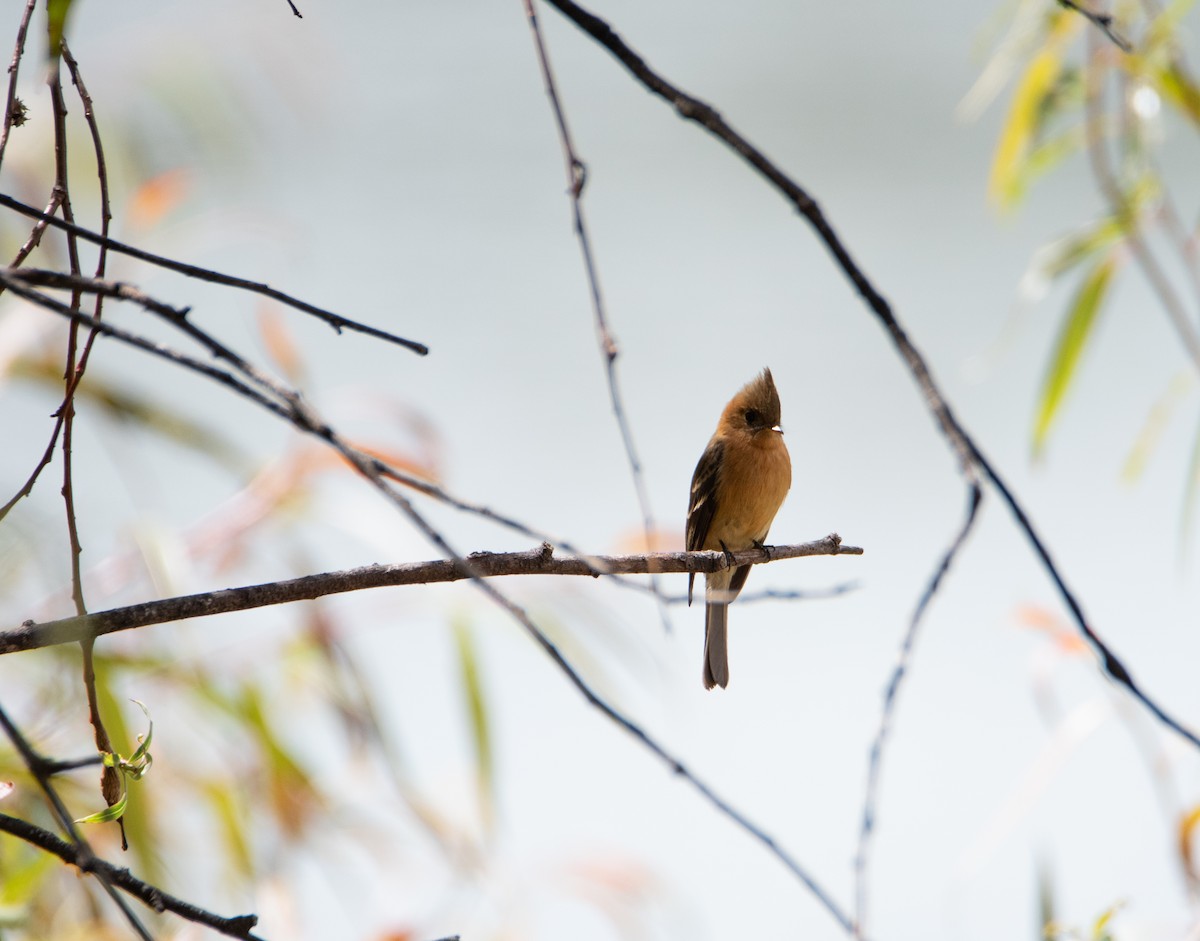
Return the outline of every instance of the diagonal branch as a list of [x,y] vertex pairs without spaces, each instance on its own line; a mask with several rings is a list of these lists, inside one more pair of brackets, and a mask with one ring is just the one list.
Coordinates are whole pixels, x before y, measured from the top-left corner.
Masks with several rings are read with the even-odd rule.
[[0,633],[0,655],[60,644],[146,626],[306,600],[334,594],[380,587],[425,584],[514,575],[551,575],[588,576],[660,573],[711,572],[737,566],[819,555],[861,555],[862,548],[842,545],[836,533],[804,544],[748,549],[728,556],[718,551],[660,553],[619,556],[589,556],[585,558],[556,558],[550,544],[526,552],[476,553],[465,557],[469,570],[457,559],[360,567],[287,580],[159,600],[48,622],[26,621],[21,627]]
[[168,893],[133,876],[127,868],[118,867],[93,854],[82,846],[64,841],[52,833],[18,818],[0,812],[0,830],[51,853],[81,871],[95,875],[107,883],[124,891],[158,913],[169,911],[189,921],[209,927],[227,936],[252,941],[263,941],[251,931],[257,924],[257,916],[252,914],[224,917],[208,911]]
[[[64,843],[74,854],[81,868],[95,859],[93,850],[77,829],[61,798],[54,787],[51,779],[56,770],[56,763],[45,758],[35,751],[4,710],[0,707],[0,724],[22,760],[42,791],[60,827],[70,837],[71,843]],[[152,937],[124,898],[117,891],[106,872],[94,869],[94,875],[103,889],[120,911],[137,935],[145,941],[152,941]]]
[[890,731],[899,691],[906,676],[917,634],[925,612],[974,526],[983,494],[978,484],[972,484],[968,492],[968,505],[963,523],[941,560],[914,611],[900,648],[895,666],[886,688],[882,713],[870,751],[867,781],[857,853],[855,859],[855,936],[862,939],[865,931],[868,891],[867,878],[870,844],[873,833],[884,748]]
[[1123,52],[1128,54],[1133,52],[1133,46],[1129,41],[1114,30],[1113,23],[1113,16],[1109,14],[1098,13],[1073,0],[1056,0],[1062,7],[1077,12],[1107,36],[1109,40]]
[[570,0],[545,0],[611,53],[646,88],[672,105],[682,117],[700,124],[748,163],[802,214],[888,334],[916,382],[925,402],[960,464],[962,474],[972,483],[977,470],[992,483],[1033,549],[1070,612],[1078,630],[1087,638],[1110,677],[1129,691],[1166,726],[1200,749],[1200,736],[1171,716],[1134,682],[1128,670],[1090,625],[1080,604],[1051,558],[1048,550],[1015,495],[954,414],[933,379],[926,362],[911,341],[888,304],[850,254],[812,197],[726,122],[710,105],[683,92],[660,76],[601,19]]
[[83,227],[68,223],[4,194],[0,193],[0,205],[64,231],[81,239],[153,265],[180,273],[195,279],[232,287],[267,297],[320,319],[340,333],[344,329],[365,334],[409,349],[421,355],[428,354],[428,346],[347,318],[333,312],[308,303],[264,284],[167,258],[103,236]]
[[[279,402],[230,375],[137,336],[100,323],[100,331],[217,380],[290,423],[296,430],[314,437],[337,452],[397,510],[407,517],[424,537],[446,555],[487,598],[511,616],[519,624],[588,703],[621,728],[695,790],[716,809],[759,842],[796,877],[847,932],[853,929],[851,918],[802,865],[769,834],[736,809],[633,720],[613,707],[597,694],[525,611],[475,572],[471,560],[458,554],[441,534],[390,481],[402,478],[382,461],[348,443],[292,390],[282,390]],[[99,322],[77,310],[71,310],[51,298],[33,291],[17,278],[7,278],[0,269],[0,283],[6,283],[12,291],[87,326]],[[209,348],[215,351],[219,344],[207,337]],[[192,329],[199,339],[204,332]]]

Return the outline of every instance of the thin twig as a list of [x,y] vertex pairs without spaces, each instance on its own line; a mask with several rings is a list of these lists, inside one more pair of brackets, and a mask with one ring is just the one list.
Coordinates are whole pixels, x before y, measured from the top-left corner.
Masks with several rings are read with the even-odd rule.
[[8,67],[9,81],[5,102],[4,122],[0,132],[0,164],[2,164],[4,153],[15,116],[15,106],[20,62],[22,58],[29,25],[37,0],[27,0],[17,33],[13,54]]
[[13,268],[21,265],[28,256],[39,246],[44,233],[49,226],[49,220],[54,219],[60,203],[62,195],[56,188],[52,188],[51,194],[40,218],[35,222],[27,239],[18,250],[10,264]]
[[1074,0],[1058,0],[1059,4],[1065,8],[1077,12],[1089,21],[1107,36],[1110,41],[1125,53],[1133,53],[1133,46],[1129,41],[1115,31],[1113,27],[1113,15],[1098,13],[1083,6]]
[[[558,92],[552,68],[532,0],[523,0],[548,98],[553,112],[564,156],[575,231],[582,255],[594,316],[598,342],[604,360],[611,405],[620,432],[641,514],[647,549],[651,548],[656,528],[641,464],[627,415],[616,371],[619,348],[609,327],[582,202],[587,175],[586,166],[576,152]],[[650,588],[658,599],[660,615],[665,629],[669,630],[671,623],[654,573],[650,574]]]
[[887,302],[856,263],[811,196],[734,129],[709,105],[685,93],[655,73],[606,23],[571,0],[545,0],[615,56],[643,86],[672,105],[683,118],[698,123],[735,152],[786,198],[805,218],[886,331],[917,384],[927,406],[970,481],[974,466],[992,483],[1041,562],[1080,631],[1091,644],[1107,673],[1136,697],[1169,728],[1200,749],[1200,736],[1169,715],[1133,682],[1128,671],[1090,625],[1077,598],[1068,586],[1020,503],[955,415],[934,381],[922,354],[915,348]]
[[289,418],[288,409],[256,389],[250,387],[233,375],[166,346],[95,319],[48,296],[32,290],[18,277],[10,277],[5,270],[0,269],[0,284],[14,294],[68,319],[77,321],[89,327],[93,326],[104,335],[215,380],[252,400],[283,418]]
[[869,755],[869,763],[861,824],[855,861],[855,934],[859,939],[864,936],[867,912],[869,850],[874,830],[883,753],[894,715],[899,691],[908,669],[918,630],[928,607],[973,527],[982,498],[982,492],[977,482],[968,487],[968,501],[964,520],[957,534],[946,551],[917,604],[899,649],[895,666],[886,688],[881,716]]
[[344,329],[354,331],[404,347],[424,356],[430,351],[425,345],[344,317],[333,312],[310,304],[260,282],[256,282],[166,258],[134,247],[48,215],[5,194],[0,194],[0,205],[70,233],[94,244],[106,246],[110,250],[199,280],[225,285],[267,297],[320,319],[339,333]]
[[381,587],[441,583],[466,579],[522,575],[588,576],[594,578],[604,574],[711,572],[735,566],[822,555],[860,555],[862,548],[842,545],[839,535],[832,534],[822,539],[802,544],[749,549],[727,556],[721,551],[654,553],[619,556],[557,557],[549,544],[525,552],[477,553],[465,557],[469,572],[458,559],[370,566],[306,576],[288,580],[156,600],[86,615],[39,623],[28,621],[18,628],[0,633],[0,655],[56,645],[140,627],[306,600],[335,594]]
[[[74,395],[85,372],[86,361],[97,335],[97,328],[91,328],[81,356],[78,345],[79,320],[72,318],[69,325],[66,359],[64,399],[60,407],[63,472],[62,494],[68,533],[72,597],[78,617],[87,614],[81,567],[82,548],[74,502]],[[67,110],[61,83],[61,63],[68,55],[65,38],[60,38],[49,81],[54,125],[56,174],[54,188],[61,196],[60,210],[66,223],[74,224],[68,172],[68,138],[66,124]],[[93,657],[93,638],[81,639],[82,670],[89,717],[98,754],[113,753],[113,748],[101,715],[97,693]],[[102,236],[106,238],[110,214],[107,191],[107,179],[98,129],[93,116],[89,116],[102,187]],[[120,801],[123,788],[118,770],[106,764],[102,767],[100,781],[101,793],[109,807]],[[82,275],[77,235],[68,231],[66,235],[70,273],[77,277]],[[70,310],[79,311],[83,296],[78,287],[71,291]],[[97,294],[92,320],[99,325],[103,298]],[[77,67],[73,69],[86,111],[90,111],[90,99],[79,84]],[[96,277],[102,276],[107,251],[101,246]],[[122,849],[128,848],[123,817],[118,817]]]

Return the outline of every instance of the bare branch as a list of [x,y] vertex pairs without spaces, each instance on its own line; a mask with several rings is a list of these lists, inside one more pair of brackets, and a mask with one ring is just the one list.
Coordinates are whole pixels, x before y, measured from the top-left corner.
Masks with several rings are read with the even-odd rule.
[[36,0],[26,0],[26,5],[18,29],[13,54],[8,68],[9,82],[6,96],[3,126],[0,130],[0,163],[2,163],[4,153],[12,126],[16,117],[16,88],[18,83],[19,67],[23,54],[29,24],[36,4]]
[[584,558],[556,558],[550,545],[523,552],[470,554],[463,560],[444,560],[372,566],[300,577],[295,579],[158,600],[39,624],[29,620],[18,628],[0,633],[0,655],[92,638],[114,632],[197,617],[229,613],[371,588],[444,582],[514,575],[554,575],[587,576],[720,571],[728,567],[820,555],[860,555],[862,548],[842,545],[839,535],[834,534],[803,544],[743,550],[728,557],[719,551],[658,553],[620,556],[591,556]]
[[285,419],[292,418],[289,409],[249,386],[229,373],[188,356],[164,345],[97,320],[93,317],[59,302],[53,298],[30,289],[19,276],[15,277],[9,275],[7,269],[0,269],[0,286],[27,300],[64,317],[95,328],[99,333],[215,380]]
[[1028,516],[1004,480],[957,418],[936,384],[922,354],[914,346],[886,300],[859,267],[812,197],[726,122],[710,105],[689,95],[662,78],[601,19],[570,0],[546,0],[612,54],[643,86],[672,105],[682,117],[700,124],[748,163],[804,216],[888,334],[916,382],[929,409],[960,464],[961,471],[970,485],[978,469],[995,487],[1050,578],[1080,631],[1093,647],[1108,675],[1125,687],[1165,725],[1200,749],[1200,737],[1165,711],[1134,683],[1127,669],[1093,629]]
[[[766,847],[812,894],[844,929],[851,931],[852,921],[828,893],[770,834],[749,820],[635,722],[614,708],[593,690],[527,613],[477,574],[471,560],[458,554],[441,534],[418,512],[409,499],[390,484],[388,478],[400,480],[405,478],[378,459],[350,445],[295,393],[288,392],[281,403],[224,372],[102,323],[101,330],[128,343],[191,368],[221,382],[288,421],[296,430],[312,435],[334,449],[388,501],[404,514],[431,543],[451,558],[456,569],[464,573],[493,602],[516,620],[588,703],[614,722],[701,794],[714,807]],[[8,288],[72,319],[89,324],[98,321],[33,291],[17,278],[7,278]],[[718,568],[729,563],[723,557],[713,562]],[[764,561],[761,549],[751,551]],[[7,279],[1,270],[0,282]],[[600,574],[592,570],[580,574]]]
[[[566,172],[576,235],[579,243],[590,293],[599,344],[604,361],[611,405],[621,436],[642,518],[647,547],[651,547],[651,539],[655,526],[642,468],[625,408],[616,372],[616,361],[619,355],[619,348],[610,330],[582,204],[582,198],[587,176],[586,166],[576,152],[558,92],[548,54],[532,0],[523,0],[547,93],[555,119],[566,164]],[[660,596],[656,575],[650,574],[650,588],[659,598],[659,608],[664,627],[670,628],[664,600]]]
[[0,829],[54,855],[83,872],[92,874],[136,898],[158,913],[169,911],[192,922],[206,926],[227,936],[252,941],[263,941],[251,931],[257,924],[257,916],[252,914],[224,917],[208,911],[174,896],[133,876],[127,868],[118,867],[78,845],[64,841],[52,833],[18,818],[0,813]]
[[428,354],[428,346],[347,318],[279,291],[264,283],[256,282],[166,258],[97,234],[85,228],[66,222],[44,213],[5,194],[0,194],[0,205],[111,250],[199,280],[225,285],[264,296],[316,317],[340,332],[345,329],[365,334],[409,349],[421,355]]
[[871,749],[858,847],[855,859],[855,936],[862,939],[865,930],[868,892],[867,877],[870,843],[873,832],[884,747],[890,730],[899,691],[906,674],[919,627],[925,612],[974,525],[982,498],[982,491],[977,483],[969,487],[966,515],[960,529],[943,556],[915,609],[899,650],[895,667],[887,685],[881,717]]

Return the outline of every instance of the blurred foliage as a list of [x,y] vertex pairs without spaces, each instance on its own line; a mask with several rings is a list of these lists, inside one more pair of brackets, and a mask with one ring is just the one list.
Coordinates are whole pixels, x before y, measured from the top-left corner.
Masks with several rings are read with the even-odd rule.
[[[154,773],[127,790],[117,806],[89,815],[101,802],[98,764],[57,775],[54,784],[72,814],[91,821],[83,832],[99,853],[155,885],[224,915],[254,909],[285,924],[303,925],[312,905],[368,895],[367,883],[390,888],[428,871],[390,910],[391,926],[367,937],[419,938],[445,935],[447,911],[471,913],[484,935],[499,936],[519,906],[494,912],[481,905],[490,882],[511,877],[494,840],[500,824],[494,709],[487,691],[488,659],[470,608],[421,613],[444,629],[448,668],[422,687],[395,692],[390,673],[365,660],[358,639],[365,626],[349,605],[330,600],[257,613],[234,628],[202,620],[103,639],[95,649],[98,703],[116,754],[111,760],[135,779],[153,749]],[[84,524],[86,594],[93,609],[219,585],[309,573],[332,539],[353,544],[362,536],[340,499],[358,487],[344,459],[313,441],[287,437],[277,451],[206,407],[208,400],[161,389],[140,374],[113,369],[101,345],[75,395],[76,430],[102,440],[118,475],[133,493],[127,533],[100,533]],[[0,940],[127,938],[131,933],[94,883],[24,842],[0,834]],[[62,536],[57,453],[29,494],[0,517],[0,607],[6,623],[64,615],[62,557],[52,544]],[[4,704],[41,752],[57,759],[93,754],[76,647],[27,653],[0,663]],[[0,402],[11,411],[33,403],[46,439],[27,453],[9,452],[8,474],[30,474],[49,440],[61,400],[65,328],[11,297],[0,296],[0,328],[10,331],[0,353]],[[362,428],[355,445],[418,477],[438,481],[444,469],[438,428],[408,407],[373,393],[356,397],[338,427]],[[647,900],[632,887],[656,887],[635,861],[572,858],[552,869],[575,873],[551,890],[587,901],[607,920],[624,924],[649,917]],[[187,524],[133,520],[146,461],[188,471],[189,481],[165,480],[172,490],[215,478],[218,500],[193,507]],[[187,201],[195,175],[179,167],[151,174],[128,190],[120,217],[150,249],[155,228]],[[302,384],[310,374],[303,347],[276,306],[257,308],[257,350],[289,383]],[[0,797],[4,812],[57,832],[36,784],[6,741],[0,741]],[[417,742],[431,693],[449,700],[450,734],[461,745],[462,767],[429,767],[427,746]],[[107,139],[112,176],[129,182],[138,176],[137,142],[122,136],[120,125]],[[151,914],[135,905],[156,938],[195,937],[195,930],[176,917]],[[29,262],[61,267],[62,245],[49,238]],[[89,480],[78,485],[79,513],[89,514],[88,500],[107,499]],[[397,696],[419,716],[414,736],[393,713]],[[328,899],[305,898],[312,871],[332,887]],[[13,251],[29,234],[6,215],[4,233]],[[112,818],[122,811],[131,849],[123,856]],[[40,583],[57,588],[48,599],[29,590]],[[371,622],[403,622],[391,608]],[[152,736],[140,703],[155,717]]]
[[[992,162],[988,194],[1000,210],[1009,212],[1035,197],[1037,183],[1050,173],[1090,175],[1103,206],[1096,218],[1036,254],[1020,286],[1023,303],[1039,302],[1055,284],[1074,282],[1075,288],[1061,317],[1058,337],[1049,354],[1036,404],[1031,438],[1034,457],[1043,456],[1069,396],[1076,385],[1104,312],[1121,278],[1147,257],[1165,276],[1149,278],[1162,307],[1186,310],[1176,325],[1185,354],[1200,328],[1200,206],[1180,202],[1195,197],[1190,178],[1172,179],[1163,170],[1165,150],[1195,144],[1200,130],[1200,85],[1189,67],[1185,43],[1195,31],[1194,0],[1119,2],[1097,8],[1097,13],[1112,13],[1112,30],[1132,43],[1128,54],[1078,12],[1040,0],[1022,0],[1008,7],[1009,17],[992,56],[963,105],[966,114],[976,113],[1010,84],[1012,90]],[[1159,442],[1167,411],[1179,401],[1178,380],[1165,374],[1162,381],[1175,391],[1160,398],[1126,461],[1125,476],[1132,480],[1145,467],[1149,451]],[[1195,461],[1186,478],[1185,502],[1193,501],[1200,467]]]

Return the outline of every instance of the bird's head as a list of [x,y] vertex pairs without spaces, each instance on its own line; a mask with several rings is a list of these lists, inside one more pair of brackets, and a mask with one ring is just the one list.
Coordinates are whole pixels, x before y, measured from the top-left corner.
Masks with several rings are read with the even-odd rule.
[[756,436],[761,433],[771,432],[782,434],[780,398],[768,367],[742,388],[729,403],[723,417],[734,429]]

